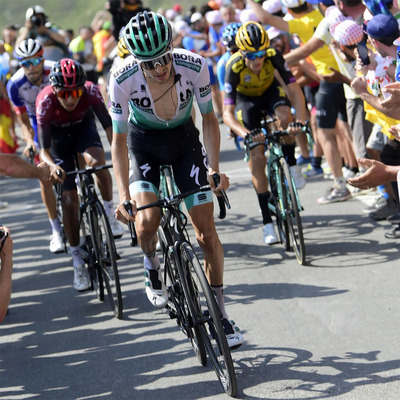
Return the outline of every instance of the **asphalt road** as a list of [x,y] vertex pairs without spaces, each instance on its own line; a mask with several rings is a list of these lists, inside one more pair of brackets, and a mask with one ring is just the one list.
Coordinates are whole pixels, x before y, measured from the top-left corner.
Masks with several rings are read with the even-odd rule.
[[[238,381],[238,399],[322,399],[395,400],[400,399],[399,290],[399,241],[386,239],[383,234],[390,228],[386,222],[374,222],[361,211],[375,199],[375,193],[357,197],[343,203],[319,206],[316,201],[333,183],[323,178],[311,179],[300,194],[304,209],[302,213],[307,253],[307,266],[299,266],[292,252],[285,252],[282,246],[267,247],[262,242],[260,212],[243,156],[226,137],[223,129],[221,160],[222,170],[230,176],[231,186],[229,193],[232,208],[225,221],[216,221],[225,252],[226,308],[245,336],[246,343],[233,353]],[[9,202],[9,208],[0,211],[0,223],[10,226],[15,244],[14,284],[10,312],[0,329],[0,399],[183,399],[226,399],[211,367],[200,366],[188,342],[172,320],[149,304],[145,295],[140,251],[129,246],[127,234],[116,243],[122,258],[119,262],[124,304],[124,319],[114,319],[107,303],[100,303],[93,292],[77,293],[72,287],[72,263],[69,255],[53,255],[48,250],[50,227],[40,198],[39,185],[35,181],[4,178],[0,180],[0,200]]]

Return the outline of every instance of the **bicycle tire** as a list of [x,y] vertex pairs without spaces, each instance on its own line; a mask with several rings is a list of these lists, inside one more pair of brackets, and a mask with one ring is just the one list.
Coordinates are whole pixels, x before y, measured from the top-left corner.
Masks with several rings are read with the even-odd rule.
[[226,336],[221,321],[222,316],[202,267],[193,249],[190,244],[185,242],[180,243],[180,255],[185,267],[185,276],[189,289],[189,302],[192,302],[192,309],[199,314],[194,319],[199,328],[206,351],[213,366],[217,376],[225,392],[230,396],[235,397],[237,393],[237,381],[232,359]]
[[107,292],[110,305],[114,314],[118,319],[122,319],[123,309],[122,295],[118,269],[116,258],[116,249],[113,236],[105,210],[100,202],[95,202],[93,205],[92,215],[97,216],[92,221],[94,245],[97,263],[100,267]]
[[88,267],[88,270],[91,281],[91,290],[94,290],[99,301],[104,301],[104,284],[102,274],[100,268],[95,261],[96,258],[93,244],[93,240],[90,227],[90,221],[94,218],[90,216],[90,211],[81,211],[80,222],[80,226],[81,236],[83,240],[83,244],[81,246],[81,251],[84,260]]
[[286,203],[286,219],[288,224],[291,241],[294,252],[298,261],[301,265],[305,265],[306,259],[306,252],[301,217],[299,208],[297,191],[293,182],[289,168],[286,160],[282,159],[280,160],[285,179]]
[[63,243],[63,251],[66,255],[68,253],[67,246],[67,239],[64,227],[63,217],[62,200],[58,198],[58,194],[55,190],[56,202],[56,206],[57,218],[59,222],[61,229],[61,236]]
[[184,294],[188,292],[188,283],[181,278],[185,276],[180,274],[176,265],[176,261],[170,252],[167,237],[161,226],[159,229],[159,237],[161,250],[164,257],[164,278],[166,286],[168,289],[168,302],[166,310],[171,319],[176,319],[178,325],[182,331],[189,339],[195,354],[201,365],[205,366],[207,362],[207,356],[201,334],[199,328],[193,324],[193,319],[187,299]]
[[269,177],[272,199],[275,209],[275,214],[276,224],[278,232],[280,243],[283,244],[286,250],[289,250],[290,248],[289,230],[288,223],[285,217],[286,201],[286,196],[279,196],[278,181],[283,191],[284,189],[284,184],[283,171],[281,165],[278,161],[275,161],[276,169],[272,166]]

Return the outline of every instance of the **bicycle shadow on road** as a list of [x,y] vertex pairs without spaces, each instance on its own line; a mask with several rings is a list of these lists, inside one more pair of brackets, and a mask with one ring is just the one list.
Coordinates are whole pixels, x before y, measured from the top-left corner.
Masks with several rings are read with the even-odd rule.
[[312,352],[304,349],[271,347],[254,348],[249,351],[246,346],[245,358],[234,357],[235,366],[238,378],[239,393],[238,399],[260,399],[277,400],[285,398],[289,398],[294,400],[334,398],[354,390],[359,386],[383,384],[400,380],[399,370],[400,366],[400,360],[378,361],[379,350],[375,350],[364,353],[355,353],[350,351],[341,356],[329,356],[313,359]]
[[[332,215],[304,216],[302,217],[307,256],[307,265],[311,267],[352,267],[356,266],[380,264],[397,260],[399,255],[394,242],[384,239],[381,227],[377,223],[356,214],[342,216],[338,215]],[[383,239],[384,243],[379,242]]]

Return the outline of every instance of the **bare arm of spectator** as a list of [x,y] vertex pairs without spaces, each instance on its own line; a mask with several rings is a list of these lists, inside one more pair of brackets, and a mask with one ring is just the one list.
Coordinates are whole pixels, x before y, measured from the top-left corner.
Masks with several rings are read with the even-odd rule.
[[261,3],[257,3],[253,0],[247,0],[247,5],[251,7],[256,15],[260,20],[264,24],[270,25],[282,31],[289,32],[289,26],[287,22],[282,18],[278,16],[273,15],[263,9]]
[[325,45],[325,42],[318,38],[313,36],[307,43],[295,49],[292,49],[288,54],[284,55],[286,62],[290,65],[294,64],[306,58],[319,49]]
[[396,166],[386,165],[376,160],[370,159],[359,159],[358,161],[360,165],[362,165],[368,168],[366,172],[358,177],[348,179],[348,183],[353,186],[363,189],[367,189],[371,187],[375,187],[388,182],[396,181],[398,172],[400,171],[400,165]]
[[6,314],[11,296],[12,288],[12,278],[13,256],[13,242],[9,231],[7,227],[1,227],[1,229],[8,234],[0,240],[0,247],[3,246],[0,255],[0,260],[1,264],[0,269],[0,323],[3,321]]
[[50,167],[45,163],[40,163],[37,167],[24,160],[13,154],[0,154],[0,174],[12,177],[19,178],[38,178],[45,182],[50,180]]

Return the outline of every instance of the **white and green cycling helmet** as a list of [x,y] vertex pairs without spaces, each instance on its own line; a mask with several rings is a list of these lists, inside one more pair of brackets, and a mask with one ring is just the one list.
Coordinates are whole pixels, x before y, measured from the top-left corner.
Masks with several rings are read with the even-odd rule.
[[151,60],[159,57],[169,50],[172,39],[172,30],[171,26],[165,17],[160,14],[153,12],[143,11],[134,16],[125,27],[123,32],[123,36],[127,50],[139,60]]

